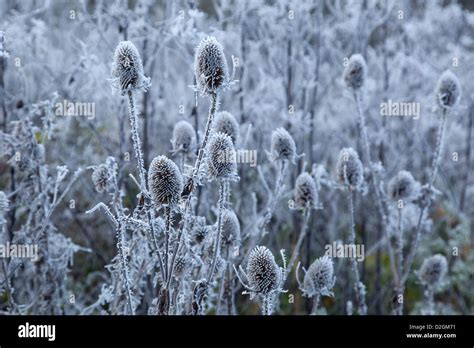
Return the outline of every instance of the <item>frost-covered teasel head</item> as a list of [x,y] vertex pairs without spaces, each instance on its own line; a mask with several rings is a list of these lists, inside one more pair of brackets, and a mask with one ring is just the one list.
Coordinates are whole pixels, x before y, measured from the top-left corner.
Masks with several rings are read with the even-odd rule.
[[129,41],[120,41],[115,50],[112,69],[112,87],[123,95],[130,91],[137,90],[137,89],[146,90],[150,85],[150,79],[144,76],[142,61],[138,51],[134,44]]
[[333,296],[332,289],[335,283],[334,271],[333,262],[331,258],[326,255],[322,257],[317,259],[313,262],[305,273],[305,274],[302,286],[300,285],[302,291],[304,295],[308,297],[312,297],[318,295],[329,296]]
[[191,231],[190,236],[191,234],[191,242],[194,244],[202,244],[208,235],[211,230],[211,227],[206,224],[206,219],[203,217],[196,217],[192,223]]
[[235,145],[239,132],[239,125],[234,116],[230,113],[226,111],[221,111],[216,114],[213,124],[214,131],[224,133],[230,136],[234,144]]
[[110,173],[108,166],[105,164],[100,164],[94,168],[93,172],[91,177],[96,191],[100,193],[106,190],[108,186],[109,181],[111,177],[112,173]]
[[221,231],[222,241],[222,245],[225,247],[230,247],[232,248],[238,246],[240,243],[240,236],[241,232],[239,220],[233,210],[225,209],[222,216],[222,227]]
[[227,63],[222,46],[215,37],[209,36],[200,42],[196,49],[194,64],[195,77],[199,91],[205,94],[215,93],[222,87],[223,87],[228,80],[228,70]]
[[272,160],[287,160],[294,163],[297,155],[296,152],[296,145],[294,140],[287,130],[281,127],[273,131],[271,139],[271,156]]
[[337,164],[337,174],[340,182],[345,185],[349,185],[353,189],[359,189],[363,182],[363,167],[361,162],[357,153],[354,149],[350,148],[343,148],[340,153]]
[[227,134],[221,133],[215,133],[211,138],[207,147],[207,158],[209,175],[213,179],[229,179],[235,176],[237,172],[236,156],[234,146],[231,139]]
[[394,201],[405,200],[409,200],[415,196],[416,190],[417,185],[415,180],[410,172],[403,170],[401,170],[389,181],[388,186],[388,194],[390,198]]
[[155,157],[151,163],[148,174],[148,183],[151,196],[153,203],[158,207],[165,204],[172,205],[177,203],[183,189],[183,179],[178,167],[174,162],[165,156],[161,155],[162,156]]
[[343,77],[346,84],[349,87],[356,90],[361,88],[364,83],[366,78],[367,66],[365,60],[362,55],[358,54],[353,54],[350,58],[347,63],[347,65],[344,71]]
[[279,289],[282,281],[282,273],[281,269],[277,264],[273,255],[269,249],[264,246],[257,246],[250,252],[246,272],[249,284],[248,284],[252,291],[261,295],[266,295]]
[[449,70],[445,70],[442,74],[438,80],[435,92],[437,104],[442,109],[451,109],[457,105],[462,95],[462,91],[460,83],[456,75]]
[[312,176],[306,172],[302,172],[297,178],[295,183],[294,196],[294,201],[297,207],[316,207],[318,203],[318,194],[316,184]]
[[430,287],[436,288],[442,281],[447,272],[447,260],[443,255],[437,254],[433,256],[425,259],[417,275],[422,283]]
[[192,125],[188,122],[183,120],[183,121],[178,122],[175,126],[173,130],[173,136],[171,140],[172,145],[174,153],[182,153],[187,154],[193,151],[196,146],[196,138],[195,131]]

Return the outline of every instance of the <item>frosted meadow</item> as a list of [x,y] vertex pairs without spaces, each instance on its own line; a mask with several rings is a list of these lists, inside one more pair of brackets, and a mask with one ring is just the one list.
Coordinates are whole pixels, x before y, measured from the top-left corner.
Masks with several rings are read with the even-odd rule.
[[2,0],[0,19],[0,250],[35,250],[35,257],[22,257],[21,253],[0,254],[0,314],[113,315],[348,315],[474,314],[474,243],[472,225],[474,218],[473,134],[474,106],[474,5],[468,1],[399,1],[285,0],[213,1],[203,0],[27,1]]

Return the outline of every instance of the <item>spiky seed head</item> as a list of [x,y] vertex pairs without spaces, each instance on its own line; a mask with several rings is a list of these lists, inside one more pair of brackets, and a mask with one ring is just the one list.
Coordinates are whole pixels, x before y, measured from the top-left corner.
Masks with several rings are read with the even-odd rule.
[[199,244],[203,243],[209,233],[211,229],[211,227],[206,224],[206,219],[202,217],[198,217],[192,222],[191,233],[191,239],[194,244]]
[[179,277],[183,275],[189,262],[188,258],[184,256],[178,256],[175,261],[175,266],[174,270],[175,272],[174,274]]
[[207,148],[208,154],[208,169],[210,177],[214,179],[227,179],[236,175],[237,169],[235,149],[231,139],[227,134],[221,133],[214,133],[210,140]]
[[455,107],[458,103],[462,95],[462,91],[460,83],[456,75],[449,70],[445,70],[441,75],[437,83],[435,93],[438,106],[443,109],[449,109]]
[[208,234],[211,229],[206,223],[206,222],[205,218],[199,217],[198,217],[193,221],[191,229],[191,239],[194,244],[199,244],[203,243]]
[[207,94],[214,93],[222,87],[228,79],[228,70],[227,63],[222,46],[215,37],[209,36],[200,42],[196,49],[195,55],[194,66],[195,76],[198,88],[201,92]]
[[296,145],[294,140],[287,130],[281,127],[273,131],[271,139],[271,156],[273,160],[287,160],[294,163],[296,156]]
[[228,247],[234,247],[239,245],[240,241],[240,234],[241,232],[239,220],[233,210],[225,209],[222,216],[222,227],[221,231],[222,241],[223,246]]
[[408,200],[414,196],[416,189],[416,182],[411,173],[405,170],[401,170],[389,181],[388,186],[388,194],[390,198],[394,201],[404,200]]
[[9,209],[9,201],[6,195],[3,191],[0,191],[0,213],[4,213],[8,211]]
[[177,204],[183,189],[183,179],[178,167],[174,162],[162,154],[161,156],[155,157],[151,163],[148,174],[148,183],[151,196],[153,203],[158,207],[165,204],[172,205]]
[[424,260],[423,264],[418,272],[418,276],[421,282],[425,285],[432,287],[436,287],[440,284],[444,277],[447,272],[447,260],[443,255],[437,254]]
[[306,296],[311,297],[317,295],[332,296],[331,290],[335,283],[333,263],[332,259],[326,255],[315,260],[310,266],[306,272],[303,283],[304,288],[303,290]]
[[353,189],[359,189],[363,182],[363,167],[361,162],[357,153],[354,149],[350,148],[343,148],[340,152],[336,168],[338,177],[341,183],[348,185]]
[[96,191],[100,193],[107,189],[108,183],[111,176],[111,174],[106,164],[100,164],[94,168],[93,172],[91,177]]
[[196,146],[196,138],[195,131],[192,125],[188,122],[183,120],[177,123],[176,124],[173,131],[173,136],[171,142],[172,142],[173,152],[178,153],[180,152],[186,154],[190,153]]
[[221,111],[216,114],[213,124],[214,124],[214,131],[224,133],[230,136],[234,144],[235,144],[238,137],[239,129],[239,125],[234,116],[230,113],[226,111]]
[[259,294],[264,295],[277,290],[280,286],[282,277],[281,270],[278,265],[277,265],[273,255],[269,249],[264,246],[257,246],[250,252],[246,272],[250,288],[255,292]]
[[356,90],[361,88],[365,81],[367,68],[365,60],[362,55],[358,54],[353,54],[350,58],[344,71],[343,77],[345,82],[347,86]]
[[130,91],[139,89],[146,90],[150,85],[150,79],[144,76],[144,75],[142,62],[138,51],[134,44],[129,41],[120,41],[115,50],[112,68],[112,87],[123,95]]
[[312,176],[306,172],[302,172],[297,178],[295,184],[295,202],[298,207],[305,207],[308,205],[311,207],[316,207],[318,200],[318,195],[316,185],[314,180]]

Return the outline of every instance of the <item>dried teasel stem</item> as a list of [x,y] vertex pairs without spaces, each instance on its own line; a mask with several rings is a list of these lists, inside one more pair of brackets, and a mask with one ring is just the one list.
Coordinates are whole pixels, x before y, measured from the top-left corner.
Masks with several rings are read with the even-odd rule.
[[[397,295],[395,309],[395,315],[403,315],[403,296],[404,291],[403,286],[401,283],[401,279],[403,270],[403,240],[402,217],[402,208],[398,208],[398,218],[396,242],[396,250],[397,270],[397,274],[395,287],[395,291]],[[402,296],[401,300],[399,296]]]
[[126,258],[124,250],[126,223],[122,217],[119,221],[119,225],[116,231],[117,235],[116,234],[117,242],[117,249],[119,254],[120,262],[126,290],[127,301],[127,305],[129,314],[134,315],[132,300],[133,295],[131,289],[131,282]]
[[316,315],[320,300],[320,294],[316,294],[313,298],[313,303],[310,315]]
[[218,101],[217,92],[211,92],[210,95],[210,104],[208,116],[206,125],[205,130],[205,134],[203,140],[199,149],[195,164],[193,168],[192,175],[185,188],[185,192],[189,195],[188,201],[189,200],[195,188],[194,182],[198,176],[199,170],[201,166],[205,150],[210,137],[212,127],[212,123],[216,112],[217,106]]
[[[352,270],[354,274],[355,280],[355,284],[354,288],[355,292],[357,306],[359,315],[367,315],[367,308],[365,299],[365,295],[361,288],[365,287],[361,281],[357,265],[357,260],[353,256],[351,259]],[[350,225],[349,244],[355,246],[355,223],[354,216],[353,191],[349,185],[348,190],[348,197],[350,213],[350,218],[351,220]]]
[[[389,240],[388,232],[385,226],[388,226],[388,221],[384,205],[377,181],[376,173],[374,169],[370,153],[370,145],[368,139],[365,121],[365,117],[362,109],[359,90],[354,90],[354,98],[357,106],[357,110],[359,115],[359,129],[363,144],[363,148],[368,165],[370,173],[371,184],[375,194],[375,198],[377,209],[382,220],[381,225],[382,230],[383,228],[383,234],[388,242]],[[391,267],[395,277],[397,277],[396,272],[395,255],[390,242],[387,243],[389,256]]]
[[285,278],[286,279],[291,271],[299,255],[300,250],[307,231],[308,224],[311,214],[311,208],[308,203],[308,205],[303,209],[303,224],[300,231],[299,236],[289,261],[288,264],[286,271]]
[[214,256],[208,277],[206,282],[210,284],[214,275],[218,258],[220,253],[220,248],[222,236],[221,237],[223,214],[224,210],[225,188],[224,180],[220,180],[219,185],[219,208],[218,212],[217,229],[216,237],[214,247]]
[[[439,121],[438,132],[435,153],[433,159],[431,171],[428,183],[428,187],[426,193],[429,195],[434,183],[437,173],[442,151],[443,145],[444,135],[447,117],[447,110],[443,108],[441,117]],[[408,277],[410,273],[414,258],[420,242],[421,234],[421,227],[425,210],[429,210],[431,203],[431,199],[428,198],[426,204],[421,207],[416,230],[409,253],[407,257],[404,269],[404,273],[400,283],[405,284]]]
[[134,143],[134,150],[137,161],[138,168],[139,170],[140,188],[143,193],[146,193],[146,184],[145,177],[146,177],[144,165],[143,156],[141,148],[141,143],[139,135],[138,122],[138,116],[137,118],[135,103],[133,93],[132,91],[128,91],[129,111],[130,124],[131,124],[132,139]]

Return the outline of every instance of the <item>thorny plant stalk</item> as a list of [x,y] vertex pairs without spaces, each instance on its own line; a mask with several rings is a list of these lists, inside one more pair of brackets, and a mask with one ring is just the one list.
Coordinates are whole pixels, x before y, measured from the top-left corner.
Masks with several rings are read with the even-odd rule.
[[[220,314],[220,311],[221,303],[226,300],[224,297],[225,288],[226,284],[226,281],[229,281],[229,279],[226,280],[227,270],[228,272],[228,267],[227,267],[222,271],[222,275],[221,284],[219,290],[219,294],[217,302],[216,310],[216,314]],[[227,247],[226,250],[226,262],[229,266],[230,253],[229,252],[229,247]],[[226,299],[229,300],[229,298]]]
[[311,213],[311,208],[308,203],[305,208],[303,210],[303,224],[300,231],[298,238],[287,267],[285,277],[285,281],[292,269],[299,255],[300,250],[304,239],[305,237]]
[[316,315],[320,300],[320,294],[316,294],[313,298],[313,303],[310,315]]
[[133,93],[132,91],[128,91],[129,109],[129,115],[131,127],[132,137],[134,144],[134,148],[135,156],[137,160],[138,170],[139,168],[140,188],[142,193],[146,195],[147,189],[146,191],[145,171],[142,151],[141,148],[141,144],[139,134],[138,120]]
[[117,244],[117,248],[119,255],[121,266],[123,276],[126,289],[127,297],[127,302],[128,310],[131,315],[134,315],[132,300],[133,295],[131,289],[131,282],[128,269],[128,266],[125,253],[124,254],[125,248],[125,241],[126,223],[125,218],[123,215],[119,220],[119,225],[116,230]]
[[214,275],[217,262],[220,252],[221,237],[222,225],[222,217],[224,209],[225,189],[225,185],[223,180],[220,180],[219,187],[219,208],[218,212],[217,229],[216,238],[214,246],[214,255],[212,263],[209,274],[207,279],[207,283],[210,284]]
[[441,117],[439,121],[438,134],[437,136],[436,147],[432,163],[432,166],[427,188],[422,198],[423,206],[421,207],[416,230],[409,253],[407,257],[403,276],[401,282],[403,287],[406,282],[411,270],[415,255],[419,245],[421,234],[421,229],[424,212],[430,208],[431,202],[430,192],[433,186],[437,173],[442,151],[444,134],[447,117],[447,113],[446,109],[443,109]]
[[217,108],[218,101],[218,97],[216,92],[212,92],[210,95],[210,104],[208,116],[206,125],[205,130],[205,134],[201,145],[198,151],[198,155],[193,169],[191,180],[192,180],[188,199],[189,201],[195,188],[194,181],[198,176],[199,170],[202,163],[203,158],[204,154],[211,132],[212,124]]
[[[356,257],[352,257],[351,260],[352,270],[354,274],[355,278],[355,284],[354,288],[355,292],[357,306],[359,315],[366,315],[367,311],[367,307],[365,301],[365,296],[364,291],[361,291],[361,287],[365,287],[360,280],[360,276],[358,270]],[[348,197],[350,213],[350,225],[349,244],[355,248],[355,226],[354,213],[353,194],[353,190],[348,185]]]
[[388,242],[387,243],[390,261],[391,268],[397,283],[398,283],[396,269],[394,252],[390,243],[389,238],[386,227],[388,224],[388,220],[385,211],[384,206],[379,188],[377,182],[376,172],[373,167],[373,165],[370,153],[370,146],[368,138],[367,133],[364,114],[362,110],[361,100],[361,96],[359,91],[354,91],[354,99],[356,103],[357,109],[359,116],[359,129],[361,137],[362,137],[363,149],[367,161],[370,174],[371,183],[375,194],[377,208],[380,216],[382,220],[381,227],[383,228],[385,237]]
[[153,222],[154,218],[151,212],[151,206],[145,180],[146,174],[143,158],[139,133],[138,119],[135,104],[133,93],[132,91],[128,91],[129,109],[129,115],[131,127],[132,139],[134,143],[134,151],[139,171],[140,187],[141,192],[145,200],[147,222],[149,226],[149,230],[157,259],[161,270],[162,279],[162,283],[167,284],[169,251],[168,249],[169,237],[169,228],[171,217],[171,212],[169,207],[165,208],[166,221],[165,240],[165,253],[164,258],[162,257],[156,235]]
[[397,251],[396,249],[397,269],[397,278],[396,289],[395,289],[397,297],[396,299],[395,314],[398,315],[403,315],[403,305],[404,301],[403,296],[403,291],[402,287],[401,280],[403,269],[403,240],[402,217],[402,212],[403,206],[398,208],[398,217],[397,232],[396,243]]

